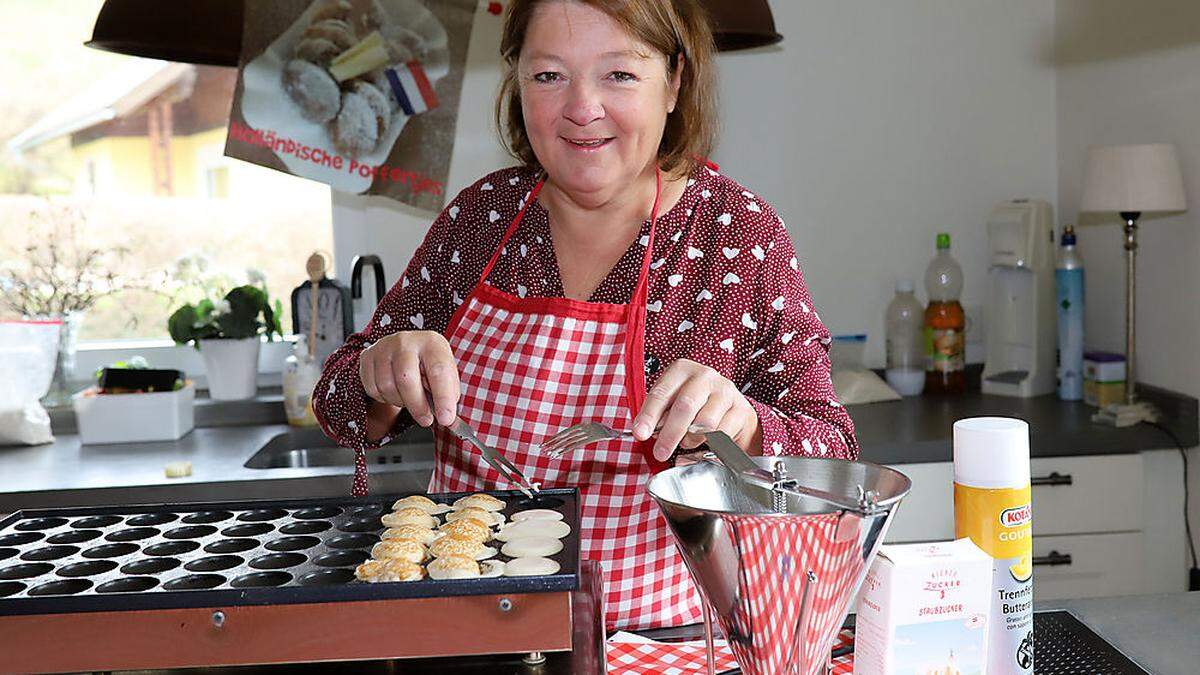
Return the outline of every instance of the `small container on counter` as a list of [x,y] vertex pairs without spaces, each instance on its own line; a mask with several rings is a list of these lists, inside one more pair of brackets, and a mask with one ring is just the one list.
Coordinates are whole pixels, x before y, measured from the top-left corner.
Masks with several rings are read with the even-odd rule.
[[936,240],[937,253],[927,268],[925,275],[925,284],[928,297],[928,304],[924,315],[926,352],[927,356],[924,394],[963,394],[966,390],[965,361],[965,313],[959,300],[964,280],[961,267],[950,253],[950,236],[946,233],[938,233]]
[[316,426],[317,422],[312,409],[311,396],[321,374],[321,365],[309,351],[307,336],[303,334],[298,334],[291,354],[285,359],[282,376],[283,399],[288,423],[293,426],[303,427]]
[[986,659],[986,672],[1013,675],[1032,674],[1034,661],[1033,617],[1032,514],[1029,439],[1029,426],[1024,420],[1001,417],[977,417],[958,420],[953,424],[954,513],[956,538],[968,537],[992,559]]
[[886,309],[886,366],[885,375],[888,384],[902,396],[914,396],[922,393],[925,383],[926,358],[923,331],[924,309],[915,296],[913,282],[908,279],[898,279],[895,284],[895,296]]
[[1084,354],[1083,365],[1084,376],[1083,399],[1089,405],[1103,408],[1108,405],[1123,403],[1126,374],[1124,355],[1097,351],[1091,351]]
[[1055,275],[1056,280],[1058,324],[1057,338],[1058,348],[1058,396],[1064,400],[1078,400],[1083,398],[1083,377],[1082,368],[1084,353],[1084,302],[1085,274],[1082,260],[1076,248],[1076,237],[1072,226],[1066,225],[1062,232],[1061,243],[1057,256]]

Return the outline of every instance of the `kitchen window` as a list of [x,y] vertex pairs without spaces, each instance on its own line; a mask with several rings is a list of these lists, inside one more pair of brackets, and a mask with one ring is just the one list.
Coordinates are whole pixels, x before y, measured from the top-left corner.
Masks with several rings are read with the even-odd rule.
[[[70,2],[0,3],[0,36],[6,47],[0,55],[0,71],[5,73],[4,115],[0,115],[0,260],[19,258],[22,244],[51,230],[61,237],[64,213],[73,212],[79,243],[90,248],[127,249],[118,272],[136,282],[177,276],[181,258],[205,266],[210,276],[224,275],[233,284],[246,283],[248,268],[262,274],[272,298],[283,302],[282,328],[291,333],[290,291],[305,279],[304,262],[314,250],[333,250],[329,187],[227,157],[223,154],[229,110],[236,82],[236,69],[157,61],[98,51],[85,47],[102,0],[74,0]],[[179,303],[164,291],[178,285],[155,283],[153,290],[127,290],[102,298],[86,312],[80,332],[80,372],[93,361],[140,353],[154,361],[153,352],[175,349],[165,328],[168,315]],[[274,350],[267,350],[262,361],[271,363]]]

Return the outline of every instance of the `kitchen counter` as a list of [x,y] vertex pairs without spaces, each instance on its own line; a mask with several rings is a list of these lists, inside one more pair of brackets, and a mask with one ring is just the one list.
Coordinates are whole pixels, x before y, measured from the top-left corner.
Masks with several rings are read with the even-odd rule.
[[[191,502],[242,499],[269,499],[343,496],[349,492],[352,466],[252,469],[243,464],[274,436],[295,433],[306,441],[320,435],[319,430],[311,429],[296,432],[285,424],[199,427],[178,440],[121,444],[83,445],[76,434],[59,435],[52,444],[28,447],[0,447],[0,514],[20,509],[143,503]],[[432,435],[423,430],[416,430],[386,447],[389,464],[371,466],[370,490],[376,494],[423,491],[432,468]],[[193,474],[184,478],[166,479],[164,469],[169,462],[191,461]],[[381,453],[372,453],[370,460],[378,460]]]
[[[1025,399],[982,394],[977,391],[954,397],[914,397],[893,401],[847,407],[855,424],[863,459],[884,464],[952,461],[952,424],[959,419],[978,416],[1006,416],[1024,419],[1030,424],[1031,456],[1047,457],[1127,453],[1174,447],[1174,442],[1163,430],[1144,424],[1122,428],[1101,425],[1090,421],[1096,409],[1081,402],[1062,401],[1053,395]],[[1139,386],[1139,396],[1157,406],[1162,414],[1161,423],[1178,437],[1185,448],[1200,445],[1197,399],[1152,387]]]
[[[351,467],[249,469],[243,464],[273,436],[290,432],[286,424],[256,424],[200,427],[177,441],[105,445],[81,445],[77,435],[59,433],[54,444],[30,447],[0,447],[0,514],[24,508],[312,496],[340,496],[348,490]],[[1031,422],[1031,452],[1035,457],[1138,452],[1171,447],[1174,443],[1163,431],[1146,425],[1117,429],[1090,422],[1091,408],[1079,402],[1063,402],[1050,395],[1026,400],[975,393],[959,397],[920,397],[849,407],[866,460],[889,464],[951,461],[951,425],[959,418],[981,415],[1009,415]],[[386,447],[391,456],[409,457],[401,463],[376,464],[378,457],[371,452],[371,491],[376,494],[423,490],[430,470],[431,433],[415,429]],[[1196,399],[1143,386],[1139,394],[1155,403],[1164,414],[1163,422],[1188,448],[1200,444]],[[220,423],[253,419],[239,413],[226,414],[218,407],[237,409],[244,404],[206,404],[197,419]],[[191,460],[194,474],[186,478],[167,479],[162,471],[168,462]],[[240,410],[257,409],[260,421],[265,411],[282,416],[281,405],[254,401]]]

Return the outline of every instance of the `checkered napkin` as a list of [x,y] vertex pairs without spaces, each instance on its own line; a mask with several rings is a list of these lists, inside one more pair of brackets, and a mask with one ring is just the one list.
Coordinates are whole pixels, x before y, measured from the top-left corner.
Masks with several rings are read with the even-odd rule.
[[[668,643],[655,641],[626,632],[618,632],[609,639],[607,645],[607,662],[609,675],[702,675],[706,673],[706,657],[704,641],[696,641]],[[716,660],[717,672],[737,668],[737,664],[724,640],[716,640],[717,651]],[[853,653],[833,660],[833,675],[849,675],[853,673]],[[837,647],[853,644],[853,631],[846,630],[841,632]]]

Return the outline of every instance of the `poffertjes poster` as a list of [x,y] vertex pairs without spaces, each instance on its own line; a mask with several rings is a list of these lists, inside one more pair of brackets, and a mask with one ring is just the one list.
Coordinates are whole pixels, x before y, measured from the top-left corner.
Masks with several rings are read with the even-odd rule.
[[[323,183],[343,192],[387,196],[419,208],[436,211],[443,207],[468,44],[477,10],[477,0],[246,0],[238,84],[233,104],[224,154]],[[480,10],[486,13],[500,3],[481,3]]]

